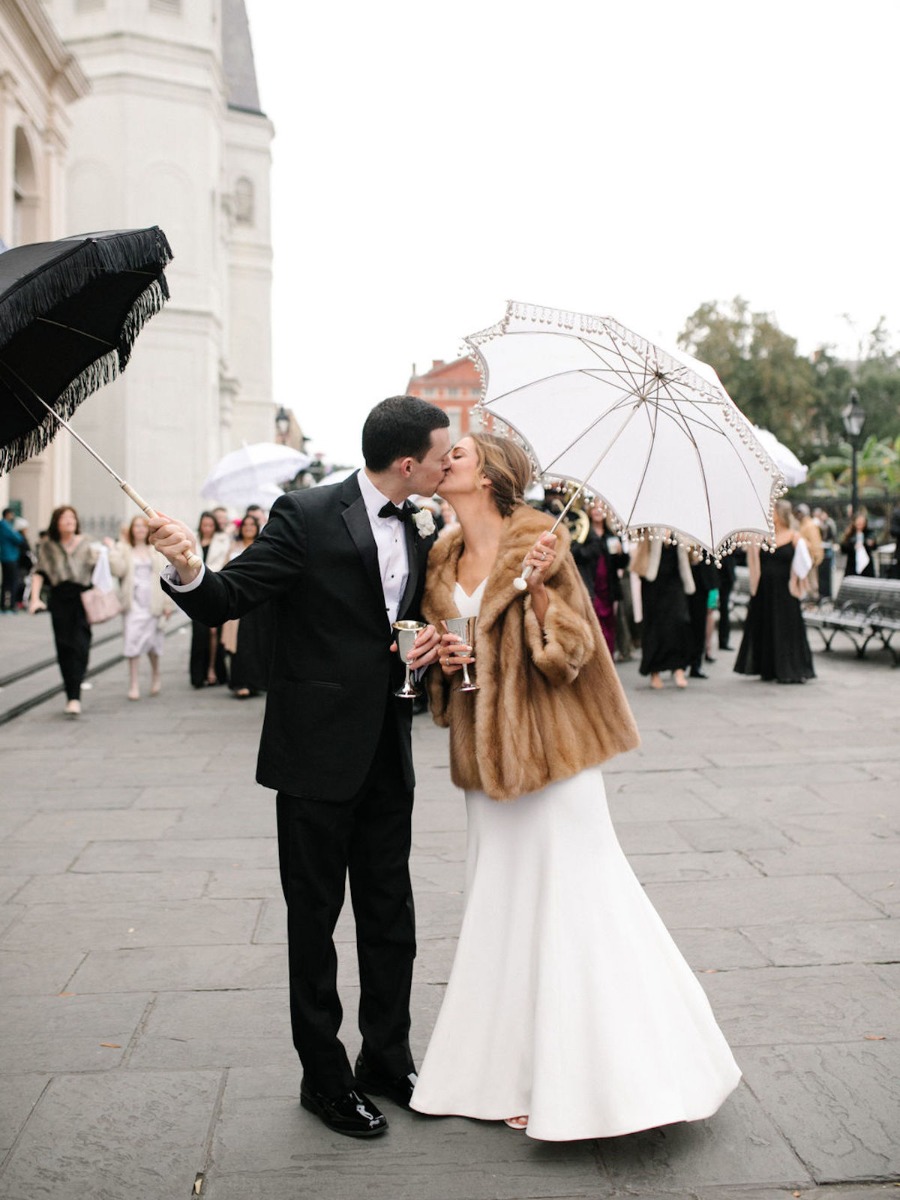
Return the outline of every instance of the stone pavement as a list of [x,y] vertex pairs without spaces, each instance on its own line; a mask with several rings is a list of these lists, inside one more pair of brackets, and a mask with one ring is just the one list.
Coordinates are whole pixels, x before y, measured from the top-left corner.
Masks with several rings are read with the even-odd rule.
[[[642,730],[643,748],[607,765],[613,819],[633,866],[702,982],[746,1076],[713,1120],[601,1141],[543,1145],[494,1123],[418,1117],[385,1103],[392,1129],[374,1144],[334,1136],[297,1105],[299,1073],[289,1037],[283,912],[277,877],[273,798],[252,781],[262,701],[237,702],[222,690],[196,693],[187,686],[187,637],[175,634],[167,643],[162,696],[128,704],[123,665],[95,676],[81,721],[65,721],[59,696],[0,728],[0,1196],[7,1200],[186,1200],[197,1189],[212,1200],[568,1200],[606,1197],[849,1200],[900,1194],[900,736],[899,675],[880,653],[861,663],[848,652],[815,655],[819,679],[805,687],[782,688],[733,676],[729,652],[686,692],[651,692],[631,662],[620,668]],[[414,997],[414,1050],[422,1056],[450,966],[462,903],[465,811],[447,775],[445,735],[419,716],[413,729],[419,777],[413,860],[420,938]],[[339,928],[346,1039],[352,1057],[357,1049],[352,919],[346,914]],[[21,617],[0,623],[0,659],[7,650]]]

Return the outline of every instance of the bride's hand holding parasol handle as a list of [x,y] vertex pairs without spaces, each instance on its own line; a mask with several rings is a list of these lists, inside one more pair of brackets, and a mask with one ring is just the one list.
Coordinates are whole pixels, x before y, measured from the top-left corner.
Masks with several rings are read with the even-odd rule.
[[557,537],[551,530],[541,536],[523,560],[523,569],[521,575],[513,580],[513,585],[516,590],[521,592],[528,591],[536,592],[543,586],[545,574],[555,559],[555,548]]
[[[204,561],[196,554],[196,541],[193,531],[182,522],[152,510],[144,509],[147,516],[150,529],[149,541],[175,568],[183,584],[192,583],[202,569]],[[143,507],[138,497],[135,501]]]

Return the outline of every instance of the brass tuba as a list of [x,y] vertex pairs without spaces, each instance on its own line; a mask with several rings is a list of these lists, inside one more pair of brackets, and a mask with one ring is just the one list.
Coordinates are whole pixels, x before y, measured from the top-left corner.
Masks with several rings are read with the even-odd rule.
[[[564,518],[572,543],[584,544],[591,529],[591,521],[585,506],[586,502],[585,492],[581,490]],[[577,490],[577,485],[567,481],[555,481],[545,487],[543,509],[555,518],[559,516]]]

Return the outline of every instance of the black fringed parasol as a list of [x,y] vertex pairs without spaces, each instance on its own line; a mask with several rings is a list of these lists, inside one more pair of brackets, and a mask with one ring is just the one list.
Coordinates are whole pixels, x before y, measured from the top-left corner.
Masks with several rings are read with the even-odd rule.
[[95,233],[14,248],[0,255],[0,473],[6,472],[45,448],[56,434],[60,421],[69,418],[84,399],[124,370],[135,340],[145,322],[161,309],[169,294],[163,270],[173,256],[163,231],[154,227],[142,230]]
[[94,233],[18,247],[0,254],[0,475],[46,448],[60,427],[66,428],[150,518],[156,515],[150,505],[100,457],[67,422],[85,398],[116,377],[126,367],[136,338],[148,319],[160,311],[169,294],[163,268],[172,260],[172,251],[163,231],[156,226],[145,229]]

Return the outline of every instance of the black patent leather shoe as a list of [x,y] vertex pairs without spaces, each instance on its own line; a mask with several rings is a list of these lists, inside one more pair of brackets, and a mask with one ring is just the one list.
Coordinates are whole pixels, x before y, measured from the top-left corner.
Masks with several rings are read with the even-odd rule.
[[407,1074],[389,1076],[371,1068],[360,1053],[355,1063],[355,1079],[359,1087],[378,1096],[385,1096],[401,1107],[408,1109],[413,1092],[417,1082],[417,1074],[413,1071]]
[[690,678],[699,679],[708,679],[708,675],[697,668],[691,668],[690,673],[689,671]]
[[387,1118],[366,1096],[353,1089],[333,1097],[328,1097],[309,1088],[301,1080],[300,1102],[302,1107],[318,1116],[328,1128],[343,1135],[360,1138],[374,1137],[384,1133],[388,1127]]

